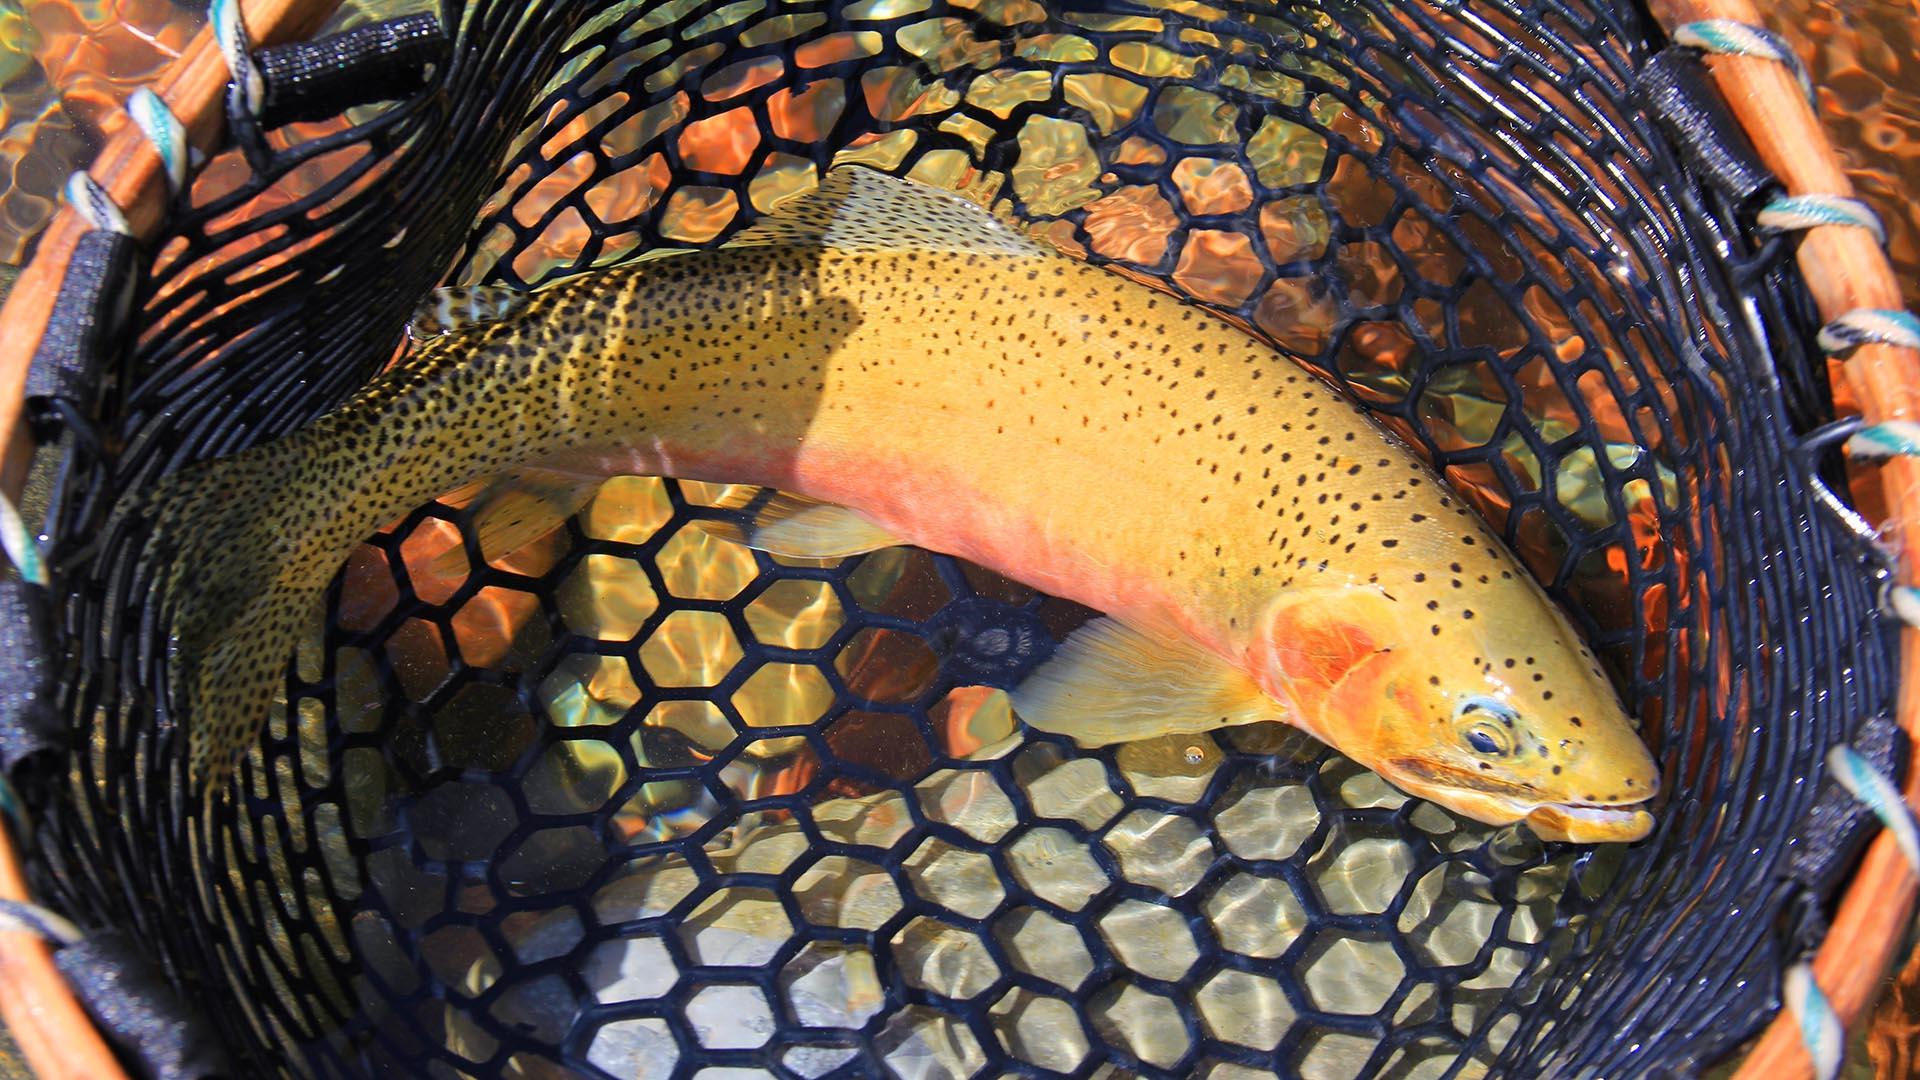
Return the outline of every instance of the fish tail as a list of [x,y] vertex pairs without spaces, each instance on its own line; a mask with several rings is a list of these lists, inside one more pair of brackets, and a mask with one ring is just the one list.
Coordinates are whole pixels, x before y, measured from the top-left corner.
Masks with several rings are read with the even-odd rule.
[[141,556],[160,626],[171,644],[164,681],[168,715],[187,729],[190,780],[209,785],[225,778],[259,729],[287,656],[269,643],[289,641],[307,612],[299,594],[283,587],[274,564],[291,538],[276,533],[274,477],[284,480],[286,453],[277,443],[192,469],[160,482],[138,513],[148,531]]

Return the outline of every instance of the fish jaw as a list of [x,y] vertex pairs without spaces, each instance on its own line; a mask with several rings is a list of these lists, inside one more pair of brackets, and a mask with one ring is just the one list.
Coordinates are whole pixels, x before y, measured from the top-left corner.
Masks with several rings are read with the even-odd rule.
[[1544,801],[1524,791],[1486,779],[1469,772],[1409,759],[1399,759],[1378,763],[1375,770],[1402,790],[1485,824],[1501,826],[1524,822],[1543,840],[1585,844],[1634,842],[1645,838],[1652,830],[1655,819],[1642,800],[1631,803],[1601,804]]
[[1534,808],[1524,819],[1531,830],[1543,839],[1585,844],[1634,842],[1646,838],[1652,831],[1654,819],[1650,812],[1641,808],[1591,807],[1563,804],[1549,804]]

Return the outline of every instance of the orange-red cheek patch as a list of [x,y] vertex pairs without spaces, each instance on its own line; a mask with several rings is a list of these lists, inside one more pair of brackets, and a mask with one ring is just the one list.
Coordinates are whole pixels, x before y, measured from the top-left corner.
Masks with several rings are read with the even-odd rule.
[[1324,690],[1338,683],[1357,667],[1378,653],[1379,646],[1374,638],[1359,626],[1330,620],[1303,626],[1298,620],[1286,620],[1275,627],[1275,654],[1282,671],[1291,683],[1300,688],[1311,687]]

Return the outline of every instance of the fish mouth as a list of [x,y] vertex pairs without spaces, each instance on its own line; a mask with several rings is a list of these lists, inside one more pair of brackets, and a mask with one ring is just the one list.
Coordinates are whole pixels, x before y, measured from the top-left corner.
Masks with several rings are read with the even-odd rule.
[[1525,787],[1429,763],[1395,760],[1379,770],[1386,779],[1409,793],[1486,824],[1500,826],[1523,822],[1543,840],[1585,844],[1634,842],[1649,836],[1655,822],[1652,813],[1644,808],[1645,798],[1627,802],[1598,803],[1541,800],[1539,794]]
[[1637,806],[1599,806],[1575,803],[1549,803],[1536,806],[1525,815],[1524,820],[1530,829],[1544,840],[1578,843],[1625,843],[1644,839],[1652,830],[1655,820],[1650,812]]

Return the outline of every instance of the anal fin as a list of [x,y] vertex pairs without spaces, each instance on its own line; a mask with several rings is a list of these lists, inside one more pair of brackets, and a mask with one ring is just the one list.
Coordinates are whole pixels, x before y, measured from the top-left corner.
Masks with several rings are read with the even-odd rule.
[[1258,688],[1252,679],[1217,656],[1189,642],[1132,629],[1111,618],[1099,618],[1074,631],[1049,660],[1011,692],[1017,716],[1033,728],[1072,736],[1081,746],[1098,746],[1286,718],[1282,707]]
[[707,520],[695,522],[695,526],[716,536],[776,555],[805,559],[831,559],[857,555],[884,548],[899,546],[905,543],[855,510],[793,494],[778,493],[757,512],[751,524],[741,527],[726,522]]

